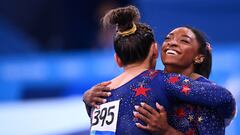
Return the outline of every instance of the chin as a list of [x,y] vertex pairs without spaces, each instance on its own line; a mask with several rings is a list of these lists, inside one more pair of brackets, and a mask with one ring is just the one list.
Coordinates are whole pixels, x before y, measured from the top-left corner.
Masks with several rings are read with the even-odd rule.
[[174,64],[181,62],[179,60],[179,59],[174,58],[170,57],[164,57],[162,60],[163,63]]
[[163,63],[165,65],[179,65],[179,61],[173,60],[164,60]]

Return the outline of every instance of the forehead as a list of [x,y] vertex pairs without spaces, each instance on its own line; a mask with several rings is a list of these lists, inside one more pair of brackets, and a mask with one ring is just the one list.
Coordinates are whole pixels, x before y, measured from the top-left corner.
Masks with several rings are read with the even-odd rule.
[[195,34],[189,29],[185,27],[181,27],[177,28],[173,30],[168,34],[171,34],[181,36],[185,35],[186,36],[190,37],[191,38],[195,38]]

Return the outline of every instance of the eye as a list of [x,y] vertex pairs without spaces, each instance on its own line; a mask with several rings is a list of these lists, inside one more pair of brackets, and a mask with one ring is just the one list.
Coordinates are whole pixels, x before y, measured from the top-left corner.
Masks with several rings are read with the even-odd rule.
[[183,42],[188,44],[191,43],[187,40],[182,39],[181,42]]
[[165,37],[164,40],[166,40],[170,39],[170,37]]

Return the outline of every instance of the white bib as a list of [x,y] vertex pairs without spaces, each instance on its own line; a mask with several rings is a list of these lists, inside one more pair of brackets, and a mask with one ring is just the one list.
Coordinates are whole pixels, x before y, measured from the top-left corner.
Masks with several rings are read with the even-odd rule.
[[92,135],[115,135],[117,124],[119,108],[120,100],[118,100],[110,102],[100,105],[100,109],[94,109],[92,113],[91,134]]

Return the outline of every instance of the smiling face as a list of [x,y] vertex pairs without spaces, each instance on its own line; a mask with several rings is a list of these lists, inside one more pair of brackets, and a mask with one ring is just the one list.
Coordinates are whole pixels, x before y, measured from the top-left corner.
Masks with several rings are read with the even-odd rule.
[[194,59],[197,57],[198,53],[199,44],[198,43],[195,34],[189,29],[185,27],[179,27],[170,32],[166,37],[164,41],[162,46],[161,57],[162,61],[165,66],[172,66],[178,68],[184,68],[193,67],[194,63]]

